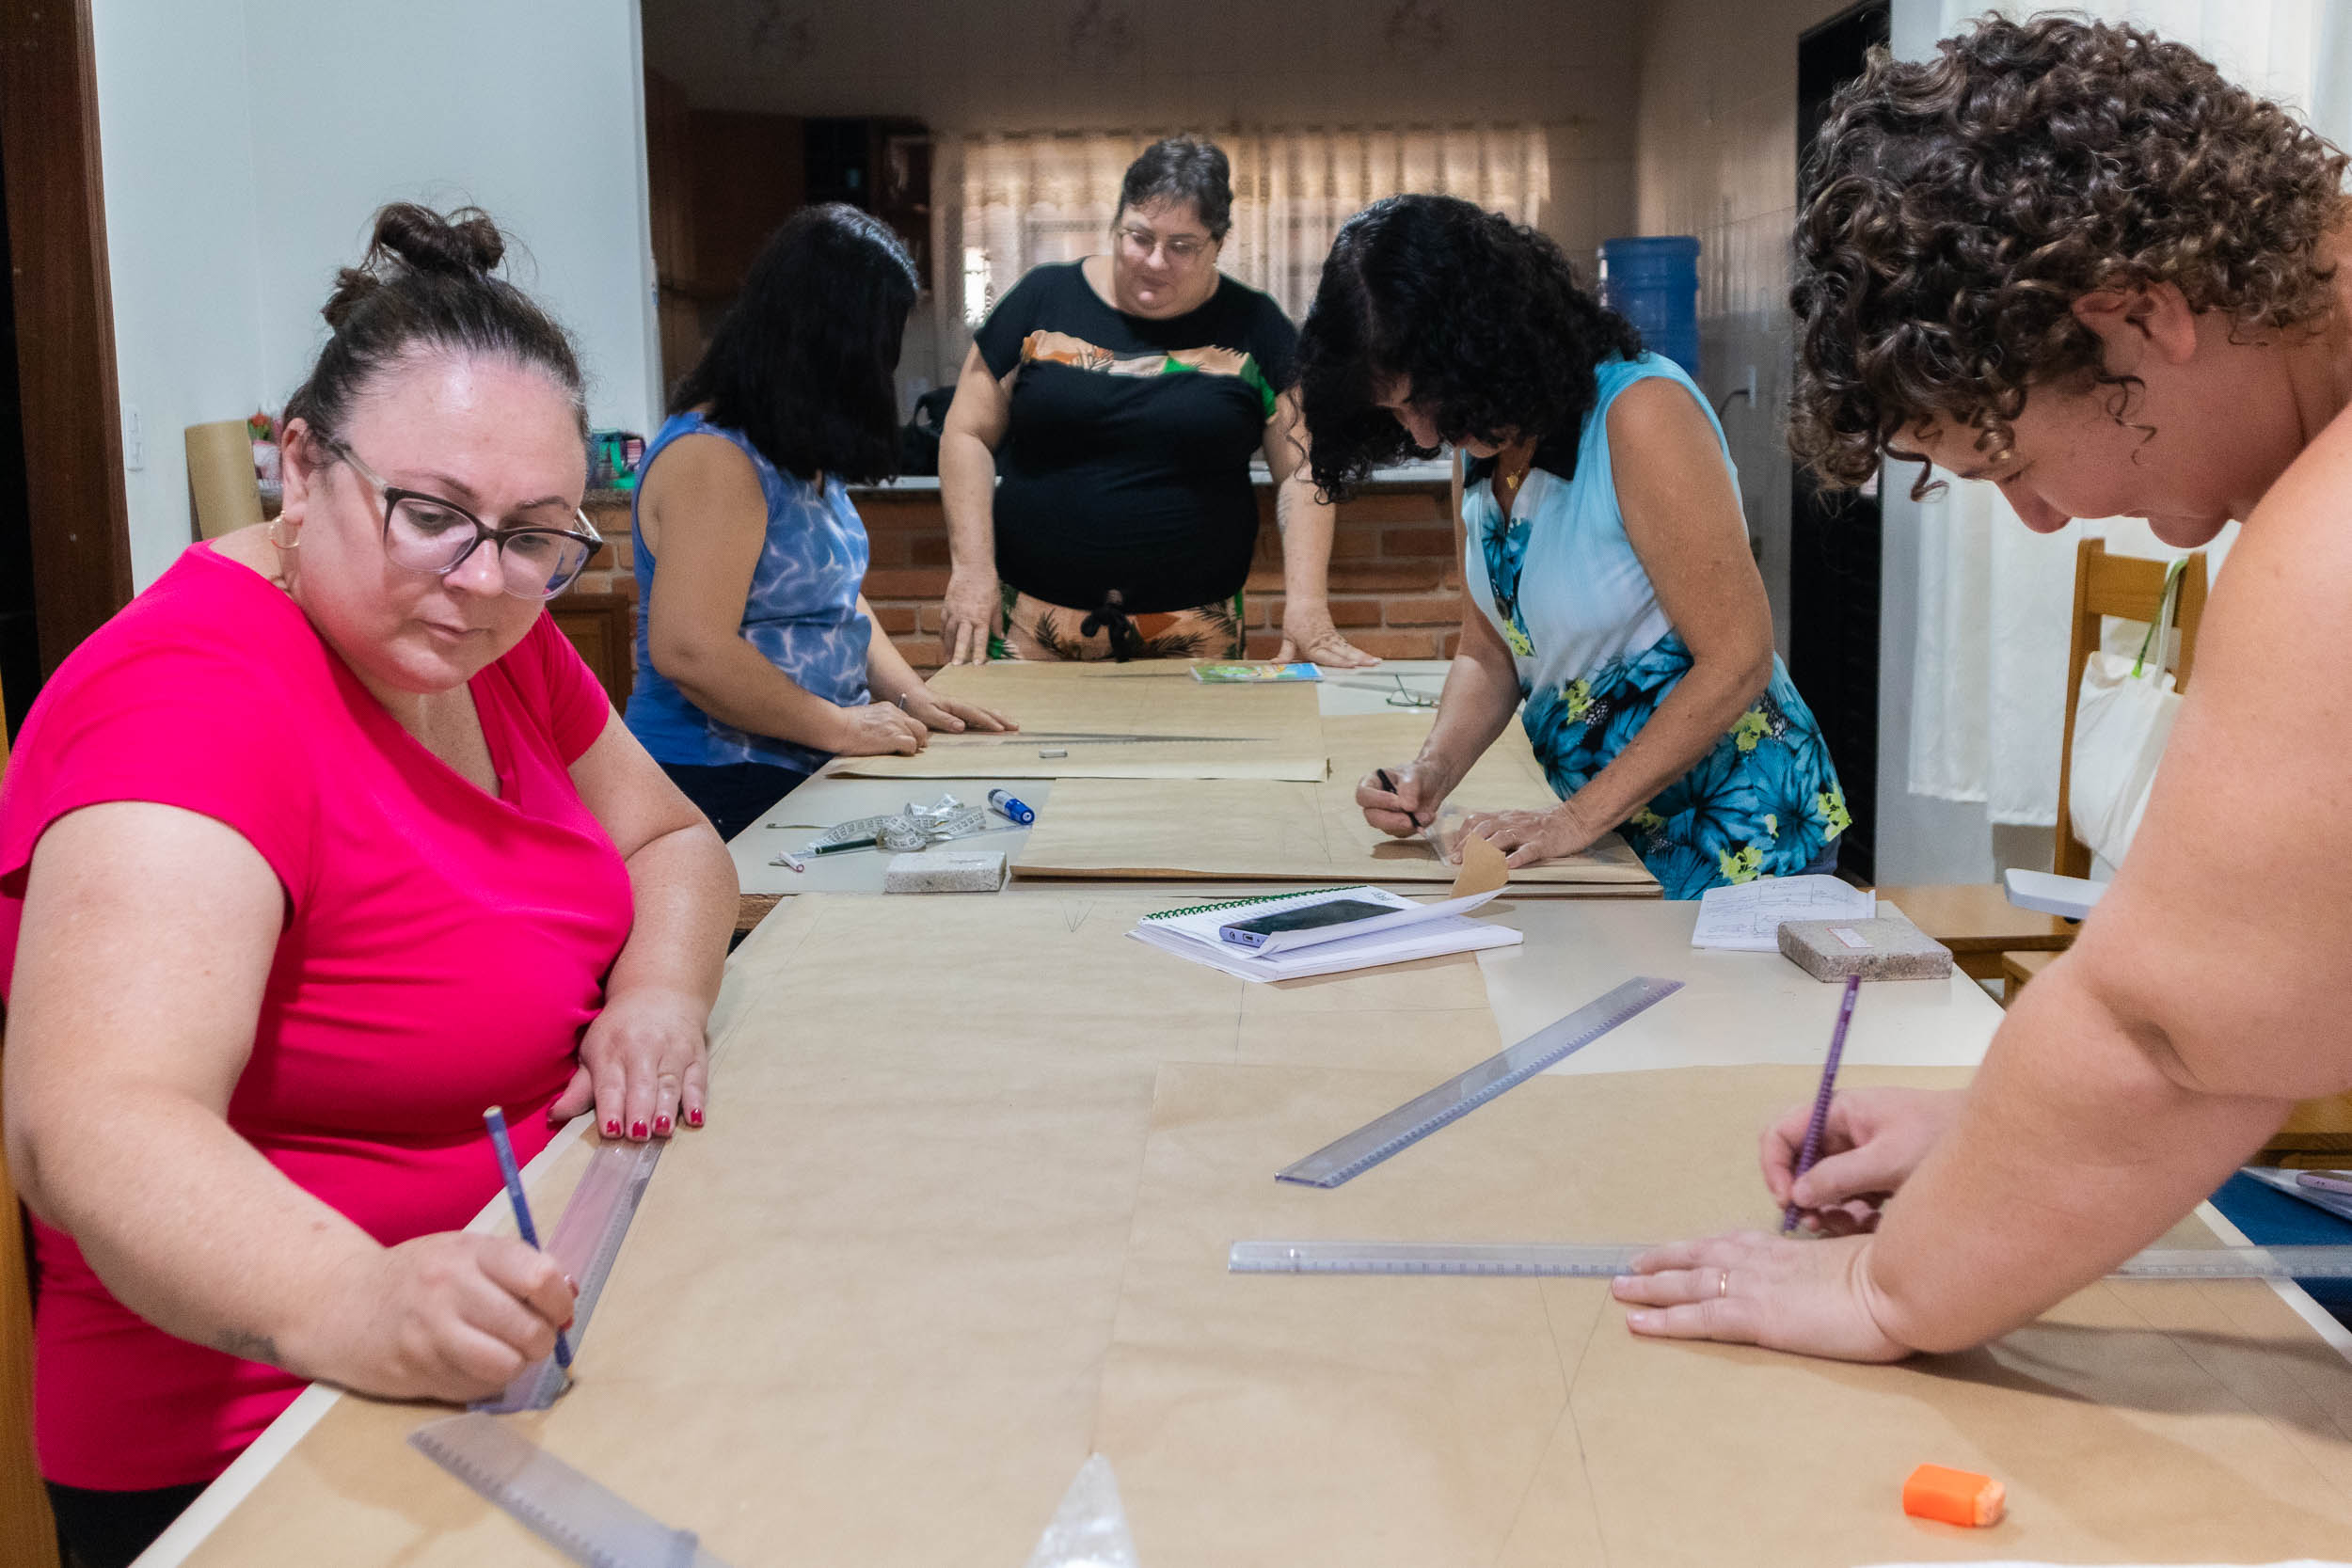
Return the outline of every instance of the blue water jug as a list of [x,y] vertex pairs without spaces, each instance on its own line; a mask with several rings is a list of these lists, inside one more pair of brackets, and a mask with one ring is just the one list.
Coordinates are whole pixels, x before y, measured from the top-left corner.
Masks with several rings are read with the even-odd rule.
[[1613,238],[1601,245],[1601,299],[1606,306],[1628,319],[1639,331],[1647,349],[1679,364],[1695,381],[1700,370],[1697,310],[1699,240],[1689,235]]

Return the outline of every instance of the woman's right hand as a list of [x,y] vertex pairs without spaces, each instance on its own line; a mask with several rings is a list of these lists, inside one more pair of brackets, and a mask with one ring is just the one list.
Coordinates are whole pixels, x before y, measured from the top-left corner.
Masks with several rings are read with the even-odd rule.
[[835,743],[829,748],[835,755],[859,756],[888,754],[912,755],[921,752],[928,743],[930,729],[921,721],[893,703],[882,703],[840,707],[841,730]]
[[1391,787],[1385,786],[1379,772],[1364,776],[1356,789],[1355,800],[1370,824],[1392,837],[1410,837],[1422,833],[1434,822],[1446,792],[1425,762],[1417,762],[1384,769]]
[[1761,1138],[1760,1157],[1765,1183],[1775,1204],[1799,1208],[1801,1223],[1829,1235],[1842,1235],[1874,1228],[1881,1206],[1958,1121],[1967,1091],[1874,1087],[1837,1092],[1832,1099],[1815,1164],[1800,1180],[1795,1174],[1813,1109],[1810,1101],[1794,1105],[1767,1128]]
[[526,1366],[552,1353],[556,1334],[573,1322],[578,1292],[549,1256],[512,1238],[443,1231],[369,1253],[335,1279],[316,1307],[317,1343],[293,1347],[289,1361],[326,1381],[376,1396],[463,1402],[495,1394]]
[[991,638],[1001,636],[1003,607],[1001,581],[993,569],[955,567],[943,602],[941,641],[946,664],[978,664],[988,661]]

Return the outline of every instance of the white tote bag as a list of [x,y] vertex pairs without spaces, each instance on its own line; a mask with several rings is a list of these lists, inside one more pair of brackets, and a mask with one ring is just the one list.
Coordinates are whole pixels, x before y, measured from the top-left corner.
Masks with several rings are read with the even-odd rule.
[[2182,699],[2173,674],[2162,668],[2186,560],[2176,560],[2168,572],[2160,608],[2136,659],[2097,650],[2089,656],[2080,683],[2071,761],[2069,814],[2074,835],[2110,864],[2120,864],[2138,827]]

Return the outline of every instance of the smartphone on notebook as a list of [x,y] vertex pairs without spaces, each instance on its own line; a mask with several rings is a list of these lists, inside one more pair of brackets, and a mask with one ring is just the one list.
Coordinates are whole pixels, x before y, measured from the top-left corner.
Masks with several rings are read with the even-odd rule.
[[1281,932],[1326,927],[1395,913],[1397,906],[1377,904],[1359,899],[1343,898],[1274,911],[1223,926],[1218,936],[1227,943],[1252,948],[1263,946],[1270,936]]

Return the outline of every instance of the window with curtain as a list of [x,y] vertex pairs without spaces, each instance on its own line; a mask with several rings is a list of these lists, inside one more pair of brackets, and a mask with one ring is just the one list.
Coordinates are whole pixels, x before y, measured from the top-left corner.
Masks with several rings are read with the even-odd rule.
[[[1914,671],[1909,788],[1916,795],[1983,805],[1994,823],[2042,826],[2055,824],[2075,548],[2082,536],[2104,537],[2113,552],[2169,559],[2175,554],[2137,519],[2077,520],[2055,534],[2034,535],[2024,528],[1994,485],[1937,473],[1947,488],[1920,508],[1919,643]],[[1941,37],[1952,36],[1989,8],[2019,21],[2051,10],[2145,27],[2198,50],[2245,87],[2299,109],[2320,132],[2341,139],[2352,126],[2351,21],[2325,0],[2085,0],[2064,7],[1964,0],[1941,0]],[[1889,465],[1888,489],[1899,494],[1913,482],[1915,465]],[[2210,570],[2218,571],[2236,524],[2207,547]]]
[[[1218,263],[1222,272],[1271,294],[1295,322],[1304,318],[1333,235],[1346,219],[1382,197],[1410,191],[1457,195],[1524,224],[1539,223],[1551,181],[1542,126],[1451,129],[1247,130],[1215,135],[1232,165],[1233,223]],[[951,144],[935,188],[943,194],[935,282],[941,299],[942,365],[960,363],[972,329],[1024,274],[1037,265],[1075,260],[1104,249],[1125,168],[1161,132],[975,135]]]

